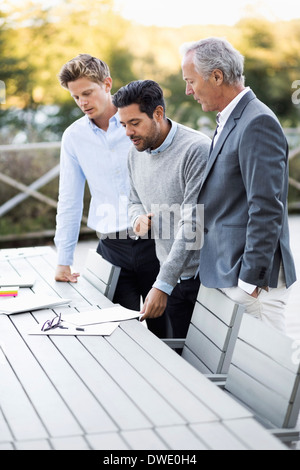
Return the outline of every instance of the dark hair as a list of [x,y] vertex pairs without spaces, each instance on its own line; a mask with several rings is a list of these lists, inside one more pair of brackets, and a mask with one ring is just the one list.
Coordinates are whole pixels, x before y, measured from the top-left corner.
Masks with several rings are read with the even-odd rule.
[[121,88],[113,97],[113,103],[116,107],[121,108],[128,106],[132,104],[138,104],[141,112],[146,113],[152,120],[155,109],[159,106],[162,106],[165,114],[165,103],[162,90],[160,86],[155,81],[149,80],[141,80],[137,81],[134,81]]

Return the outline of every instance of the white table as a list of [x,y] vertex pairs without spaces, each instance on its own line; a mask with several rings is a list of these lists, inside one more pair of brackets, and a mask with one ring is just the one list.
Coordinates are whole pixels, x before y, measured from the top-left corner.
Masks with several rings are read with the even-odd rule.
[[[0,250],[0,273],[33,274],[37,280],[30,292],[72,298],[70,306],[14,315],[0,315],[0,449],[44,449],[147,450],[258,449],[286,449],[283,445],[254,420],[251,414],[233,400],[164,344],[136,320],[123,322],[110,337],[89,336],[34,336],[27,334],[37,322],[41,324],[58,312],[64,314],[97,306],[103,308],[113,305],[84,279],[80,278],[77,284],[58,283],[53,280],[57,256],[51,248],[43,248],[16,250]],[[25,295],[22,289],[18,295]]]

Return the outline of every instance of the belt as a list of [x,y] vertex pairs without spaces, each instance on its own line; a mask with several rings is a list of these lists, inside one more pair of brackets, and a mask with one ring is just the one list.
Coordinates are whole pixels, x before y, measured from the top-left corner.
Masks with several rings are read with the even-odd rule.
[[135,234],[132,228],[129,228],[124,230],[110,233],[105,233],[107,234],[97,232],[97,234],[98,238],[102,240],[107,238],[112,239],[125,240],[127,239],[138,240],[139,237],[135,235]]

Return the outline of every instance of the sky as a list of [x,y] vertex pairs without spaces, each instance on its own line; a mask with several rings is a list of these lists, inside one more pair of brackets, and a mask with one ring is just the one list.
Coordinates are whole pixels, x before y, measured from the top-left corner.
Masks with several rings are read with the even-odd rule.
[[300,19],[300,2],[293,0],[202,0],[115,0],[116,9],[126,18],[147,25],[179,27],[188,24],[222,24],[233,25],[243,17],[251,15],[256,17],[261,16],[271,21],[283,20]]
[[[127,19],[146,25],[166,26],[177,27],[190,24],[213,25],[218,25],[223,24],[231,26],[235,24],[242,18],[248,16],[263,17],[271,21],[300,19],[300,2],[296,0],[114,0],[115,10],[120,13]],[[0,0],[1,8],[5,11],[11,6],[18,6],[24,4],[24,0]],[[42,4],[45,8],[58,5],[64,0],[30,0],[34,3]],[[100,4],[102,0],[98,0]]]

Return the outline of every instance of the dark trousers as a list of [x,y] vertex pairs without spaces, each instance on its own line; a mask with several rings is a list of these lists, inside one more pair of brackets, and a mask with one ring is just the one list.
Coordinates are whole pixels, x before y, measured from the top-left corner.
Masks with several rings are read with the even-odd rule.
[[[159,262],[156,256],[154,239],[140,239],[134,240],[128,237],[124,239],[119,239],[105,238],[100,240],[97,251],[103,258],[115,265],[121,267],[120,275],[113,301],[127,308],[138,311],[141,311],[141,296],[144,302],[157,277],[160,267]],[[147,320],[147,324],[150,331],[160,338],[167,337],[167,329],[166,314],[159,318]]]
[[186,338],[187,333],[190,323],[197,297],[200,286],[200,280],[198,275],[196,279],[192,278],[187,280],[182,280],[177,284],[168,300],[167,307],[165,312],[170,320],[172,331],[172,336],[175,338]]

